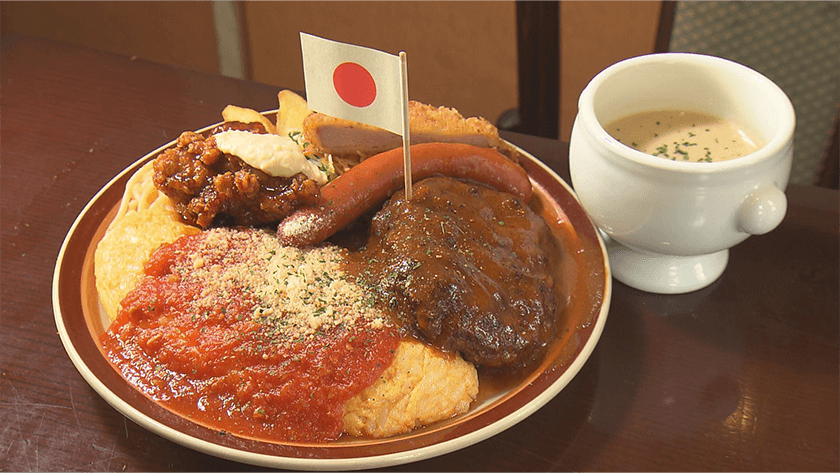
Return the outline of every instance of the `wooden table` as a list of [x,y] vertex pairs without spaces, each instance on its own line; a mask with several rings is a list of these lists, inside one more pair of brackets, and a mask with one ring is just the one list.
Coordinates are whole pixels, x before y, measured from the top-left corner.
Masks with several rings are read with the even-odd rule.
[[[600,343],[577,377],[554,399],[535,414],[501,434],[457,452],[391,469],[400,470],[771,470],[802,471],[839,469],[838,294],[838,191],[790,185],[788,215],[779,228],[764,236],[752,237],[732,250],[729,266],[720,280],[698,292],[676,296],[652,295],[615,283],[610,313]],[[59,247],[72,222],[89,199],[118,172],[149,151],[187,131],[219,120],[221,108],[230,103],[262,110],[275,108],[278,88],[40,40],[8,37],[2,44],[0,107],[2,114],[2,314],[0,321],[0,470],[246,470],[252,467],[210,457],[174,444],[128,421],[95,393],[74,368],[57,335],[51,302],[52,273]],[[515,134],[504,136],[551,165],[568,180],[567,146],[561,142]]]

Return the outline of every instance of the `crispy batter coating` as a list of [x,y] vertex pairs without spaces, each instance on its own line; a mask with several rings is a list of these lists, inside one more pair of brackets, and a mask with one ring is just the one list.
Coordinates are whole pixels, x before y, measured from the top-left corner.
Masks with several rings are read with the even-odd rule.
[[[471,144],[476,146],[497,148],[516,162],[518,158],[518,152],[499,137],[498,129],[484,118],[477,117],[465,118],[454,108],[437,107],[410,100],[409,111],[412,144],[431,142],[450,142]],[[311,113],[304,119],[303,131],[307,141],[311,142],[316,152],[338,157],[363,159],[378,153],[402,146],[402,140],[400,136],[383,129],[364,124],[317,113]]]

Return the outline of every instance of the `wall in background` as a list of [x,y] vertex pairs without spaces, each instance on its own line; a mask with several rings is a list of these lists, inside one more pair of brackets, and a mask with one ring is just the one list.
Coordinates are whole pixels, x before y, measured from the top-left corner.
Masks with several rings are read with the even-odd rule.
[[577,103],[579,95],[591,79],[608,66],[623,59],[654,52],[662,2],[640,1],[616,1],[604,2],[572,1],[560,3],[560,40],[561,76],[559,137],[561,141],[569,142],[572,127],[577,111]]
[[46,38],[68,43],[164,63],[180,65],[208,72],[219,72],[219,65],[211,2],[28,2],[4,1],[0,3],[0,33],[4,35],[16,33]]
[[483,116],[493,122],[505,109],[517,106],[517,84],[515,10],[513,2],[453,2],[401,1],[395,2],[248,2],[241,3],[251,76],[254,80],[300,90],[304,87],[299,38],[300,31],[339,41],[371,47],[395,54],[402,50],[407,52],[410,98],[435,105],[446,105],[456,108],[466,116]]
[[[242,2],[216,1],[212,2],[0,2],[0,34],[27,34],[145,59],[238,77],[298,90],[304,87],[298,31],[304,31],[332,39],[367,46],[394,53],[404,50],[408,53],[410,97],[427,103],[455,107],[468,116],[480,115],[494,122],[505,110],[517,107],[516,15],[514,1],[466,2]],[[568,140],[576,109],[577,96],[589,80],[602,69],[617,60],[653,51],[660,2],[563,2],[561,6],[561,94],[560,139]]]
[[408,56],[410,97],[427,103],[455,107],[468,116],[481,115],[494,122],[502,111],[517,106],[515,9],[512,1],[472,2],[215,2],[0,2],[0,31],[3,35],[16,33],[36,36],[155,61],[243,78],[303,91],[303,74],[298,32],[304,31],[331,39],[372,47],[393,53],[405,50]]
[[[516,13],[513,1],[471,2],[220,2],[0,2],[0,35],[15,33],[37,36],[130,56],[302,90],[304,86],[298,34],[299,30],[337,40],[363,45],[394,53],[405,49],[409,59],[409,87],[411,98],[432,104],[453,106],[468,116],[481,115],[494,122],[504,110],[517,107]],[[840,5],[836,2],[681,2],[677,3],[670,50],[702,52],[729,58],[764,72],[791,96],[798,115],[792,183],[810,184],[820,159],[832,118],[837,114],[840,61]],[[576,112],[578,96],[590,79],[607,66],[622,59],[654,51],[662,1],[599,2],[576,1],[560,3],[560,140],[568,141]]]

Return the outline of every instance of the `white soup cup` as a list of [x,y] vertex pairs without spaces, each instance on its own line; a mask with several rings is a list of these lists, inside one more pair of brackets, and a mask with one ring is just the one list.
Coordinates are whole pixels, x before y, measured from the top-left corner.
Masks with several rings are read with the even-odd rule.
[[[784,191],[789,178],[793,153],[794,109],[789,99],[777,85],[759,73],[743,65],[716,57],[684,53],[664,53],[631,58],[612,65],[594,77],[581,94],[570,143],[570,167],[572,184],[584,208],[605,237],[614,276],[620,281],[635,288],[654,293],[685,293],[708,286],[722,274],[728,261],[729,249],[752,235],[764,234],[777,227],[785,215],[787,203]],[[619,142],[604,129],[612,121],[632,114],[652,110],[680,110],[705,113],[740,124],[762,146],[756,152],[732,160],[708,163],[672,161],[644,153]]]

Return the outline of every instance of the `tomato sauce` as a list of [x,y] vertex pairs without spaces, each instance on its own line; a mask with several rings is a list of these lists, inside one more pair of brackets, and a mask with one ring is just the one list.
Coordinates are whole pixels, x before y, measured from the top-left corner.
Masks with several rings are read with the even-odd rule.
[[[241,436],[276,441],[324,441],[339,438],[343,429],[342,415],[345,402],[373,383],[390,364],[399,341],[396,331],[390,326],[377,326],[364,319],[328,326],[311,334],[291,335],[285,330],[282,315],[267,319],[253,316],[260,302],[244,281],[222,286],[208,297],[208,281],[193,276],[194,256],[205,244],[205,233],[184,237],[156,251],[145,267],[145,277],[124,300],[118,317],[101,337],[101,344],[108,357],[125,378],[152,399],[198,423]],[[224,266],[249,254],[249,249],[234,247],[222,252],[204,254],[201,266]]]

